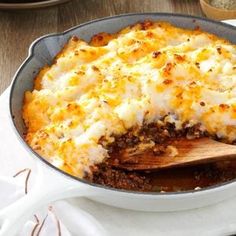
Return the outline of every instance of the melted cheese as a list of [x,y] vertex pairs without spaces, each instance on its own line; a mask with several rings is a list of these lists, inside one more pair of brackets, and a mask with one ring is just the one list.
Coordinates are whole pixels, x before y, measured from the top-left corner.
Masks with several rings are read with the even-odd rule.
[[[197,30],[192,31],[178,28],[163,22],[147,22],[128,27],[113,35],[102,33],[94,36],[89,44],[75,37],[72,38],[56,58],[54,64],[42,69],[35,81],[35,90],[26,92],[23,113],[23,117],[28,128],[26,140],[36,151],[56,166],[69,173],[79,177],[84,177],[86,173],[90,173],[90,167],[101,162],[108,157],[106,145],[114,141],[114,135],[120,135],[126,133],[129,128],[140,126],[144,123],[156,122],[166,115],[166,121],[175,123],[177,129],[181,129],[184,122],[189,122],[190,126],[200,122],[202,130],[231,142],[236,139],[236,47],[228,42],[213,35]],[[101,139],[105,141],[105,145],[100,144]]]

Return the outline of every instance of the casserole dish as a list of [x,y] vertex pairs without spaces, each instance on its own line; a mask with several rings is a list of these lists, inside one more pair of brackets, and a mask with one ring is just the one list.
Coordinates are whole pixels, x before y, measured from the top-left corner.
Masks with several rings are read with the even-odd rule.
[[7,1],[6,1],[3,3],[0,2],[0,9],[7,10],[12,10],[29,9],[33,9],[46,7],[53,6],[58,4],[62,4],[63,3],[68,2],[68,0],[48,0],[46,1],[24,1],[26,2],[22,1],[12,1],[12,3],[7,3]]
[[19,227],[26,218],[42,205],[61,198],[85,196],[93,200],[114,206],[128,209],[146,211],[173,211],[197,208],[216,203],[236,195],[236,183],[233,181],[207,188],[195,191],[176,192],[166,193],[144,193],[120,190],[89,183],[85,180],[76,178],[61,171],[49,163],[30,148],[24,140],[25,126],[21,115],[24,92],[33,88],[33,79],[38,71],[46,64],[50,64],[55,56],[71,36],[76,35],[87,41],[95,34],[101,32],[106,32],[113,33],[124,27],[135,23],[139,21],[150,20],[156,20],[167,21],[179,27],[192,29],[198,27],[206,31],[228,39],[233,43],[236,43],[236,31],[234,27],[221,23],[196,17],[173,14],[161,13],[148,13],[144,14],[131,14],[111,17],[86,23],[71,29],[61,34],[55,34],[44,36],[35,41],[30,48],[28,57],[16,73],[11,87],[10,100],[10,114],[14,128],[22,143],[32,154],[38,161],[38,178],[35,186],[29,194],[15,203],[0,211],[0,222],[1,228],[0,235],[13,235],[18,231]]

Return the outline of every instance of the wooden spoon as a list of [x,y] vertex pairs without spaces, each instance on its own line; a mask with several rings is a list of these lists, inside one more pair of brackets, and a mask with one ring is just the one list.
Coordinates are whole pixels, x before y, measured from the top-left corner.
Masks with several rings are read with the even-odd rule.
[[167,153],[159,155],[155,155],[152,149],[147,150],[142,153],[130,156],[127,152],[122,152],[118,154],[115,158],[110,158],[109,162],[112,166],[128,170],[155,170],[174,167],[179,167],[189,165],[193,165],[213,162],[227,160],[235,158],[236,160],[236,146],[227,144],[220,142],[214,140],[209,138],[190,139],[180,139],[175,141],[172,145],[177,148],[178,152],[177,156],[171,156]]

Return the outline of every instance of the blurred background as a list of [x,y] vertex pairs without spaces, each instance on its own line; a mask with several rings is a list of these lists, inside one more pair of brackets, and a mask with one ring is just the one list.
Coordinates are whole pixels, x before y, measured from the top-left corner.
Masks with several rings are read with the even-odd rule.
[[[168,12],[181,13],[200,16],[203,16],[199,0],[71,0],[66,3],[54,6],[46,7],[41,9],[23,10],[0,10],[0,71],[1,75],[0,84],[0,94],[8,86],[15,72],[27,55],[29,46],[33,40],[43,35],[54,32],[60,32],[84,22],[98,18],[125,13],[138,12]],[[10,1],[1,1],[6,3]],[[24,0],[17,0],[22,2]]]

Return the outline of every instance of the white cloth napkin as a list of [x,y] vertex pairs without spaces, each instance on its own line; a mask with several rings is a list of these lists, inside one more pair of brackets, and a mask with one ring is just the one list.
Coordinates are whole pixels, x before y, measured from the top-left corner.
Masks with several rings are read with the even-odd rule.
[[[102,236],[109,235],[118,236],[122,235],[131,236],[147,236],[151,235],[166,236],[196,236],[200,235],[207,236],[219,236],[236,234],[236,198],[230,199],[216,205],[198,209],[186,211],[169,213],[146,213],[120,209],[108,206],[83,198],[77,198],[54,203],[50,206],[46,206],[29,219],[25,224],[18,236],[73,236]],[[13,175],[18,171],[27,168],[31,169],[31,175],[29,179],[29,189],[34,183],[34,177],[36,173],[36,169],[34,165],[34,158],[28,154],[20,144],[14,133],[9,120],[8,109],[8,95],[9,91],[7,89],[0,97],[0,182],[0,209],[21,197],[25,194],[25,174],[21,174],[14,178]],[[236,24],[236,19],[228,23]]]

